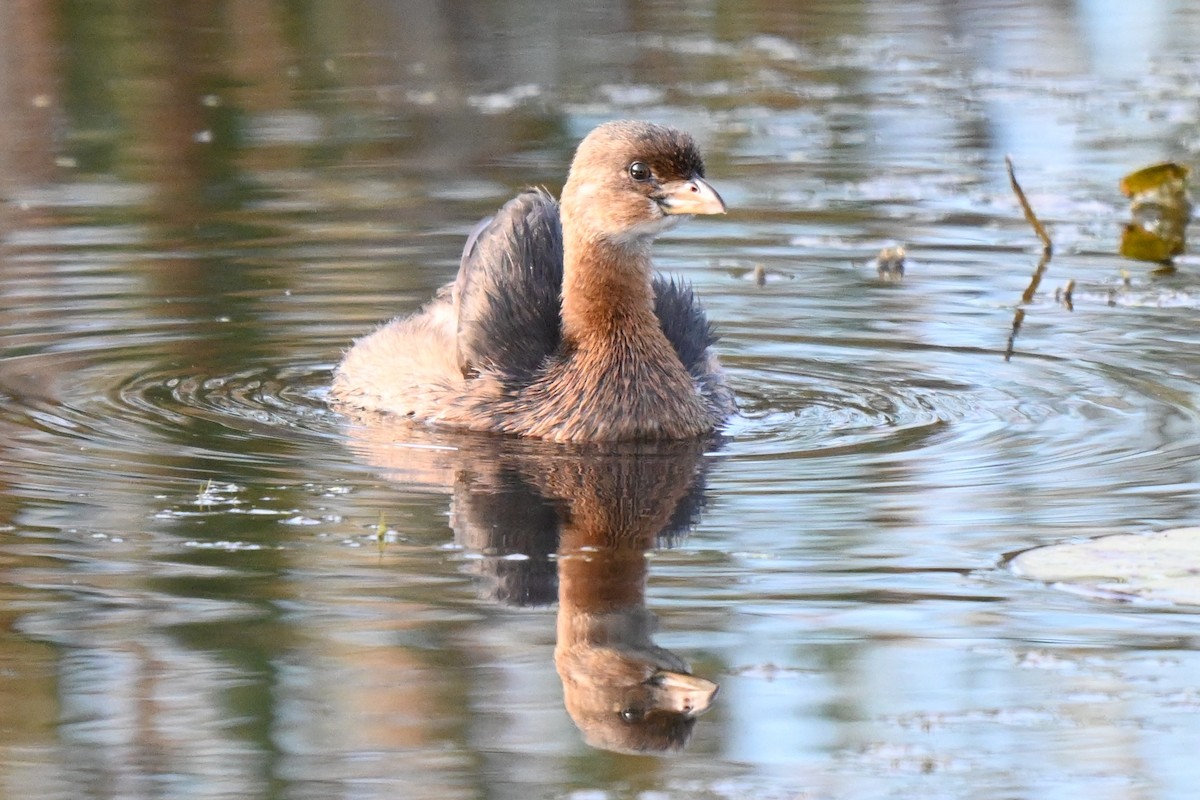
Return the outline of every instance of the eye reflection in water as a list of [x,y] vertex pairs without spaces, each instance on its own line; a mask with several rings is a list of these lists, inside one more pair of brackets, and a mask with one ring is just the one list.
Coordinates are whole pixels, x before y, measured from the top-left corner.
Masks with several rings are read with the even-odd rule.
[[704,502],[705,451],[715,446],[712,439],[680,442],[565,446],[487,436],[433,434],[390,419],[358,418],[350,429],[352,447],[399,484],[453,491],[451,521],[457,544],[488,556],[479,562],[484,596],[495,603],[529,606],[558,602],[555,666],[562,682],[566,709],[591,746],[621,752],[645,753],[679,750],[688,744],[698,716],[709,709],[719,688],[715,682],[691,674],[682,658],[652,642],[657,617],[646,607],[647,553],[652,547],[669,546],[695,523]]

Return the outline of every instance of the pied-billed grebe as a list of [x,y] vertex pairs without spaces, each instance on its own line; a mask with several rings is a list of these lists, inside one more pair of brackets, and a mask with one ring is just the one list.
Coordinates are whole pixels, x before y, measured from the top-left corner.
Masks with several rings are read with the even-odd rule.
[[649,249],[654,238],[686,215],[725,213],[724,201],[704,179],[704,167],[694,140],[682,131],[642,122],[620,121],[600,125],[579,144],[559,204],[543,190],[526,190],[475,229],[464,248],[457,279],[416,315],[392,321],[354,344],[336,371],[331,391],[334,402],[348,408],[387,412],[436,424],[567,442],[686,438],[710,432],[734,410],[734,399],[711,347],[716,338],[689,287],[653,275]]

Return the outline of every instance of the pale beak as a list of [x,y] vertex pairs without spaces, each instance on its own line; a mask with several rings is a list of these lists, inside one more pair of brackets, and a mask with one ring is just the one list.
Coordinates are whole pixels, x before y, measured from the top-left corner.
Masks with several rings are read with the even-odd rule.
[[656,673],[657,684],[655,688],[656,704],[659,708],[688,716],[697,716],[708,710],[719,688],[717,684],[702,678],[684,673],[662,670]]
[[664,213],[673,215],[686,214],[726,214],[726,207],[722,199],[713,187],[701,177],[694,176],[687,180],[675,181],[662,184],[661,193],[655,196]]

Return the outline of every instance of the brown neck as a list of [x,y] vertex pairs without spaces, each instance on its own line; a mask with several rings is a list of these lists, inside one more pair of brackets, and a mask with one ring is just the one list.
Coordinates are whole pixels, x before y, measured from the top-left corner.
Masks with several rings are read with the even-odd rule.
[[577,346],[584,347],[594,343],[661,335],[661,329],[655,314],[648,241],[623,244],[597,238],[585,243],[566,241],[564,251],[564,278],[562,294],[563,337]]

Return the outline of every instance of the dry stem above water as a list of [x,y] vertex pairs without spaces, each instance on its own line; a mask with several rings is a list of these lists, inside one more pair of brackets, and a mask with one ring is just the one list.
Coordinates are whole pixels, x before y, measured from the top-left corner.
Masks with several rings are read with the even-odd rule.
[[[1052,257],[1053,247],[1051,238],[1033,210],[1026,196],[1016,178],[1011,156],[1005,156],[1005,162],[1010,184],[1022,208],[1025,218],[1031,225],[1042,244],[1042,254],[1020,301],[1023,306],[1031,302]],[[1006,345],[1005,360],[1010,359],[1014,351],[1014,342],[1025,316],[1024,308],[1018,307],[1015,313],[1011,332]]]

